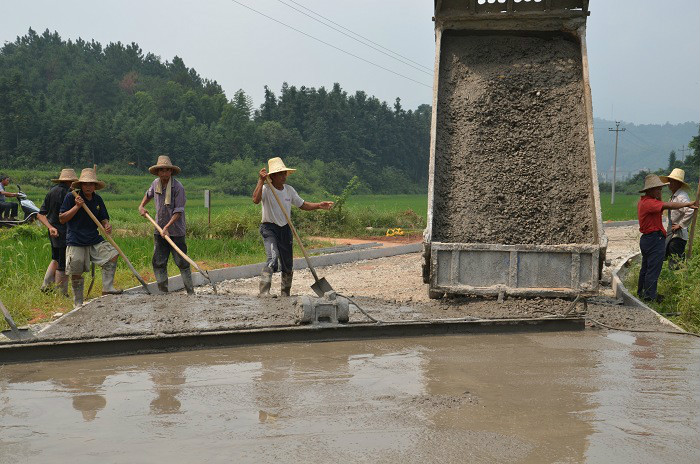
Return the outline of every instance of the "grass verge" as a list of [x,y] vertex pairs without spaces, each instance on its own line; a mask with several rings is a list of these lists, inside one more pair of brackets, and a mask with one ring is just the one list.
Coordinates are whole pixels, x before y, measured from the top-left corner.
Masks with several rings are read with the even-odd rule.
[[[664,296],[663,303],[646,303],[656,311],[689,332],[700,334],[700,254],[696,254],[693,258],[684,262],[678,270],[669,270],[667,263],[663,266],[658,285],[658,293]],[[637,283],[641,266],[641,261],[632,264],[625,280],[625,285],[631,293],[636,295]]]
[[615,204],[610,203],[611,197],[611,193],[601,193],[600,197],[602,214],[602,221],[618,221],[637,220],[637,203],[639,199],[639,195],[622,194],[616,193],[615,198]]

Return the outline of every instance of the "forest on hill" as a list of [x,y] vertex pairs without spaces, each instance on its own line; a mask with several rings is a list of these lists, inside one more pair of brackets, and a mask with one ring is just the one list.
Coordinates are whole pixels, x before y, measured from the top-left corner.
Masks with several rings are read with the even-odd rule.
[[109,173],[141,173],[161,154],[169,154],[185,173],[196,175],[212,174],[222,183],[221,189],[232,194],[248,193],[246,183],[233,178],[253,175],[270,156],[283,156],[288,165],[305,168],[305,175],[299,177],[302,191],[326,190],[337,194],[357,174],[367,190],[376,193],[411,193],[425,191],[427,184],[431,107],[423,104],[414,110],[404,110],[398,97],[392,106],[361,91],[348,95],[337,82],[331,89],[284,85],[278,93],[265,86],[263,104],[254,109],[251,97],[239,89],[230,99],[216,81],[204,78],[177,56],[167,62],[134,44],[111,43],[105,46],[95,41],[63,40],[57,32],[37,33],[32,30],[0,48],[0,156],[3,168],[78,168],[97,164]]

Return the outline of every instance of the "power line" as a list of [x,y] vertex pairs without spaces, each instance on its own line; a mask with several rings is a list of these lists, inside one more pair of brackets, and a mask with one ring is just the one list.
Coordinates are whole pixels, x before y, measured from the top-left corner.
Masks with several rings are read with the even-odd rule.
[[[334,25],[376,46],[385,51],[397,56],[402,59],[414,64],[421,68],[420,71],[424,72],[428,71],[431,76],[432,74],[432,68],[423,65],[409,58],[391,50],[383,46],[360,34],[355,32],[303,5],[293,0],[287,0],[290,2]],[[380,50],[365,43],[329,25],[324,23],[280,0],[277,1],[319,22],[369,47],[386,54]],[[397,60],[407,65],[415,68],[415,67],[401,60]],[[394,59],[398,59],[390,55],[387,55]]]
[[347,51],[320,39],[285,23],[257,10],[236,0],[231,0],[231,1],[252,11],[275,22],[295,31],[305,36],[315,40],[339,51],[376,67],[413,82],[432,89],[432,85],[429,85],[397,72]]

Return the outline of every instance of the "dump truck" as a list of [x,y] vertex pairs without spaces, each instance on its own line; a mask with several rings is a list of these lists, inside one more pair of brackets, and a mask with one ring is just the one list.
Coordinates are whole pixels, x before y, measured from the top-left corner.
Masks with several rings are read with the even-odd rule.
[[602,225],[593,133],[593,120],[586,48],[586,23],[589,12],[587,0],[435,0],[434,13],[436,47],[431,132],[427,224],[424,234],[423,276],[431,299],[451,295],[546,297],[590,296],[597,293],[607,244]]

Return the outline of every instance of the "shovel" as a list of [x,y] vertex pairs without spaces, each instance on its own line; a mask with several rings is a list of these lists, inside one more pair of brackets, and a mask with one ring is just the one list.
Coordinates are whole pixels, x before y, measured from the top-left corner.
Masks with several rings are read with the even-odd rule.
[[15,323],[9,312],[2,302],[0,300],[0,310],[2,311],[4,318],[10,327],[12,335],[18,339],[32,338],[31,336],[23,335],[29,333],[28,329],[24,328],[18,328]]
[[[177,253],[191,265],[196,268],[196,270],[200,272],[200,274],[207,278],[212,286],[213,292],[217,295],[217,290],[215,284],[207,272],[203,270],[177,246],[173,240],[169,236],[165,235],[163,237],[173,248]],[[163,230],[151,216],[147,212],[145,217],[152,223],[158,232],[162,234]]]
[[325,293],[334,291],[328,281],[324,278],[319,278],[311,263],[303,244],[295,229],[287,212],[277,194],[275,189],[268,176],[265,179],[289,225],[301,249],[308,266],[314,278],[315,282],[311,287],[314,292],[320,297],[323,297]]

